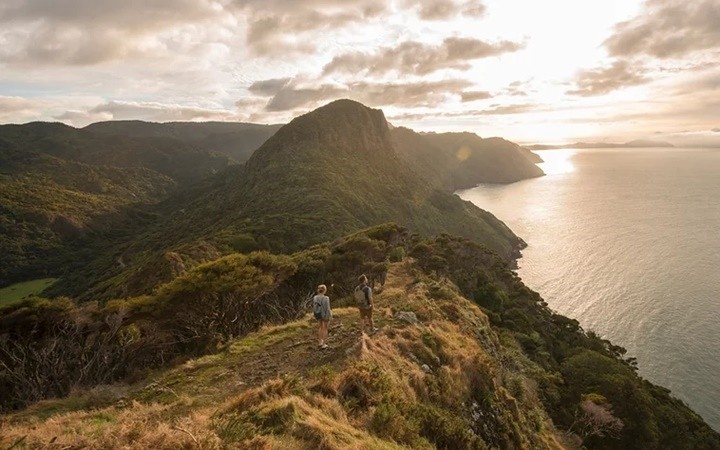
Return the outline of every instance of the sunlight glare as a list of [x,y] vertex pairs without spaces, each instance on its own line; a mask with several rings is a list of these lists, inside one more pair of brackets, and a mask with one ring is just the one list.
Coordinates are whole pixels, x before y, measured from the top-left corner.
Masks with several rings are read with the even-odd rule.
[[571,160],[576,153],[576,150],[566,149],[562,149],[560,150],[549,150],[535,152],[543,159],[543,163],[538,163],[538,165],[548,176],[553,175],[559,175],[575,172],[575,167]]

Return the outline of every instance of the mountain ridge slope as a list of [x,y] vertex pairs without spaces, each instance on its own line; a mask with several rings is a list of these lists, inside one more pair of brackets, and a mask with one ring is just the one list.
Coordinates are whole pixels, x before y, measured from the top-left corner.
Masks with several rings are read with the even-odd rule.
[[[222,253],[266,249],[276,252],[292,252],[367,227],[387,222],[396,222],[422,234],[448,232],[471,238],[488,246],[507,260],[514,258],[525,243],[493,215],[458,197],[437,187],[420,176],[396,153],[389,128],[383,113],[350,100],[338,100],[307,114],[298,117],[280,129],[257,150],[243,166],[231,168],[193,191],[188,191],[160,205],[157,224],[145,232],[140,241],[127,245],[121,251],[130,267],[121,271],[118,267],[93,269],[110,275],[89,293],[104,296],[143,294],[154,286],[142,282],[132,283],[138,290],[124,290],[130,276],[137,278],[154,269],[157,259],[147,260],[149,248],[163,248],[165,252],[177,252],[179,247],[207,241]],[[83,294],[77,290],[67,290],[69,286],[81,286],[76,278],[58,282],[50,291],[54,293]]]

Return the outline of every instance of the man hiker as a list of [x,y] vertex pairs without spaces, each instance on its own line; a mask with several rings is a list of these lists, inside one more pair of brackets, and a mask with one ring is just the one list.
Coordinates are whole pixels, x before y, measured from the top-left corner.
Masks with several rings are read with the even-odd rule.
[[367,321],[370,328],[370,334],[374,334],[378,329],[374,325],[372,316],[373,312],[373,302],[372,289],[368,284],[368,279],[364,274],[359,277],[360,284],[354,289],[354,297],[360,312],[360,328],[361,334],[365,332],[365,322]]

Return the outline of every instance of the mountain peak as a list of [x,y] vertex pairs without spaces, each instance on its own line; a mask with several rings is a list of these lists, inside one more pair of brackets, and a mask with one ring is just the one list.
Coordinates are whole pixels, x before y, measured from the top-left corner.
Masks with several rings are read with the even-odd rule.
[[358,102],[342,98],[296,118],[278,130],[248,161],[247,167],[252,168],[266,165],[269,159],[285,158],[298,159],[314,159],[321,156],[348,157],[370,158],[374,155],[394,155],[393,145],[388,124],[382,110],[369,108]]
[[[291,121],[289,125],[295,123],[307,125],[311,122],[316,123],[324,128],[341,128],[354,134],[361,129],[367,132],[377,132],[381,134],[389,135],[389,127],[382,110],[370,108],[356,101],[348,99],[340,99],[329,103]],[[348,126],[355,130],[347,130]]]

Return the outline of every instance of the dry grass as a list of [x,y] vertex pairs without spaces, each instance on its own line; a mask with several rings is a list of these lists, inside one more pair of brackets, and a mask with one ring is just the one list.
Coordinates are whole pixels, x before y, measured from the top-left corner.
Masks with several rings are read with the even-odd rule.
[[[331,334],[332,350],[320,353],[314,346],[314,326],[308,319],[263,329],[231,344],[223,353],[193,360],[173,370],[161,372],[144,383],[124,388],[111,387],[62,400],[40,404],[0,422],[0,448],[24,438],[15,448],[80,449],[315,449],[484,448],[502,446],[509,448],[564,449],[540,407],[534,389],[520,370],[513,371],[498,363],[497,355],[503,349],[481,310],[457,294],[456,290],[445,281],[416,281],[409,275],[406,263],[393,264],[384,291],[377,298],[379,324],[383,327],[377,335],[358,337],[356,311],[351,308],[336,310]],[[414,325],[392,319],[392,314],[399,310],[415,312],[423,323]],[[541,415],[542,430],[529,412]],[[482,422],[473,422],[478,410],[484,414]],[[529,367],[529,361],[520,361],[513,366]]]

